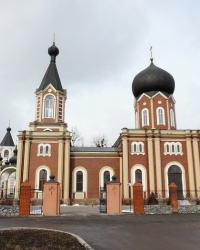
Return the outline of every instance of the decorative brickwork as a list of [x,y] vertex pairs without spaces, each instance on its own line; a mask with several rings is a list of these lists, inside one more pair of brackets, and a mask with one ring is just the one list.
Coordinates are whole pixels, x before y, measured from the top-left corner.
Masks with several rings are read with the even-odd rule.
[[19,215],[22,216],[29,216],[30,212],[30,206],[31,190],[31,186],[29,182],[27,181],[25,181],[25,182],[21,184],[20,189],[20,204]]
[[144,204],[143,191],[143,187],[141,183],[142,182],[137,181],[133,186],[133,205],[134,213],[137,214],[144,214]]

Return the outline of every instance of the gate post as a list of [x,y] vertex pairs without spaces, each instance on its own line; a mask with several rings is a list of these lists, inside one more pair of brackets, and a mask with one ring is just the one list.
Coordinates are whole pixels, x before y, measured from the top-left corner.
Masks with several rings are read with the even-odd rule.
[[27,180],[21,184],[20,189],[20,198],[19,215],[22,216],[29,216],[30,214],[30,206],[31,190],[31,186],[30,184]]
[[43,214],[44,216],[59,215],[60,213],[60,183],[54,180],[55,176],[51,174],[50,179],[50,180],[45,183],[44,182],[43,197]]
[[117,214],[122,212],[122,188],[121,183],[117,182],[115,176],[113,176],[112,179],[112,181],[107,183],[106,185],[107,195],[107,214]]
[[177,188],[176,184],[172,182],[172,184],[171,182],[169,186],[170,196],[170,205],[171,203],[173,213],[178,213],[178,201],[177,192]]
[[136,181],[134,185],[133,186],[133,203],[134,213],[137,214],[144,214],[144,204],[143,191],[143,187],[141,182],[140,181]]

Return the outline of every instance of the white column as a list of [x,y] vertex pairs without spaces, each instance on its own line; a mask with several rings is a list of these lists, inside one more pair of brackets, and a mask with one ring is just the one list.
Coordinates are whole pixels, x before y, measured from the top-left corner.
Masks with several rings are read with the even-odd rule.
[[127,184],[128,184],[128,141],[127,137],[123,137],[122,139],[123,153],[123,195],[124,197],[122,198],[128,199],[129,197],[129,192],[128,188],[129,188]]
[[194,169],[193,162],[192,151],[191,138],[187,137],[189,138],[186,138],[187,155],[188,170],[190,171],[188,171],[189,177],[189,185],[190,191],[193,195],[194,193],[194,188],[195,190],[194,183]]
[[69,198],[69,181],[70,175],[69,177],[70,173],[70,137],[68,137],[65,142],[65,154],[64,171],[64,184],[63,182],[64,188],[64,199],[68,200]]
[[[200,191],[200,164],[199,153],[198,140],[197,138],[193,138],[193,145],[194,159],[195,173],[196,187],[195,187],[197,191]],[[199,193],[198,194],[199,196]]]
[[63,140],[59,140],[58,143],[58,180],[56,180],[60,183],[61,191],[61,198],[62,196],[62,192],[63,182],[62,184],[63,180],[63,160],[64,142]]
[[149,173],[149,182],[150,192],[155,192],[155,186],[154,171],[154,165],[153,150],[153,140],[150,136],[148,139],[147,137],[148,153],[148,157]]
[[18,147],[17,158],[16,174],[16,178],[15,193],[15,197],[16,199],[19,198],[19,193],[20,189],[21,179],[22,163],[23,149],[23,141],[21,140],[18,141],[18,145],[17,149]]
[[155,138],[155,155],[156,167],[157,187],[157,191],[160,195],[161,194],[162,188],[162,180],[161,165],[161,161],[160,146],[160,138]]
[[30,151],[30,141],[28,137],[25,143],[25,147],[24,158],[24,163],[23,178],[23,182],[29,179],[28,177],[29,173],[29,167]]

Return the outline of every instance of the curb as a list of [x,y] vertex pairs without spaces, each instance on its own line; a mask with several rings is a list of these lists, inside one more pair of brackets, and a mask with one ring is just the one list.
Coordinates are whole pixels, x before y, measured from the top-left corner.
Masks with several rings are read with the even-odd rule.
[[0,231],[7,230],[23,230],[21,229],[25,230],[23,229],[37,230],[50,231],[64,233],[74,236],[82,246],[83,246],[87,249],[90,250],[94,250],[93,248],[80,237],[78,235],[72,234],[72,233],[59,230],[50,229],[44,228],[26,227],[11,227],[7,228],[1,228]]

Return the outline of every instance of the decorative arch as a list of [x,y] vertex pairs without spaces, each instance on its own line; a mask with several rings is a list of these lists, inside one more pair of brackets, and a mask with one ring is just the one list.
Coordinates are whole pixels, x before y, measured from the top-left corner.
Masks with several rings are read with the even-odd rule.
[[170,109],[170,121],[171,127],[175,127],[175,119],[174,110],[172,109]]
[[103,188],[104,186],[104,174],[107,170],[110,174],[110,182],[112,179],[113,174],[114,176],[114,172],[113,168],[109,167],[111,166],[106,166],[102,168],[101,167],[99,174],[99,188]]
[[72,173],[72,193],[76,193],[80,191],[77,191],[77,174],[78,172],[82,172],[83,182],[83,186],[82,193],[85,193],[85,198],[87,198],[87,186],[88,180],[87,171],[84,167],[80,166],[79,166],[75,168]]
[[157,125],[165,125],[165,111],[162,107],[158,107],[156,110],[157,118]]
[[133,185],[136,181],[136,171],[139,170],[141,171],[142,180],[143,190],[144,192],[147,191],[147,173],[146,169],[143,165],[139,164],[134,165],[131,169],[131,184]]
[[46,180],[47,182],[49,177],[51,173],[51,172],[48,166],[42,165],[43,166],[39,166],[36,170],[35,175],[35,189],[39,190],[41,186],[40,183],[40,176],[41,178],[40,172],[43,170],[47,171],[46,172]]
[[185,174],[185,170],[183,166],[183,165],[178,162],[174,161],[170,162],[165,166],[164,171],[164,179],[165,183],[166,197],[170,196],[169,195],[169,183],[170,185],[168,177],[169,168],[172,166],[178,166],[180,169],[182,173],[181,180],[182,180],[182,184],[183,196],[186,196],[186,185]]
[[52,94],[49,93],[47,94],[43,97],[43,118],[51,118],[55,119],[56,102],[56,97]]
[[142,126],[148,126],[149,124],[149,110],[147,108],[143,108],[145,109],[142,109],[141,114],[142,112]]

